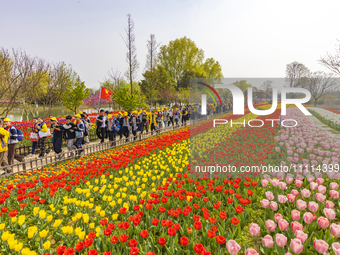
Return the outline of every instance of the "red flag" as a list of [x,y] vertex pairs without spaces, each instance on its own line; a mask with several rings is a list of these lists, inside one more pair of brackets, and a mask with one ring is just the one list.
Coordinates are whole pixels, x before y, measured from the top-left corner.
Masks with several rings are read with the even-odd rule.
[[103,87],[101,87],[100,98],[103,99],[107,99],[111,101],[112,102],[111,98],[110,97],[111,94],[113,94],[113,91],[111,91]]

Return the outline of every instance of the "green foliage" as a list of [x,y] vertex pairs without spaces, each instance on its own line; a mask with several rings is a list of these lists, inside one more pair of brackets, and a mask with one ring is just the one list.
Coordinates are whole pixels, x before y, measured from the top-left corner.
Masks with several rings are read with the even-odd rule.
[[196,45],[190,38],[185,37],[169,42],[169,45],[163,45],[160,49],[158,57],[158,64],[162,66],[169,75],[169,77],[173,79],[176,84],[176,89],[178,92],[179,88],[188,88],[190,84],[190,78],[222,78],[223,76],[220,64],[212,58],[207,59],[203,63],[204,57],[204,51],[196,46]]
[[83,104],[83,100],[90,94],[90,90],[86,87],[84,82],[82,82],[76,81],[72,86],[68,87],[66,91],[62,94],[61,99],[62,97],[63,105],[65,106],[69,109],[77,113],[77,109]]
[[116,87],[113,92],[114,92],[111,97],[115,100],[115,101],[122,109],[126,111],[130,111],[141,108],[147,108],[147,104],[146,106],[144,102],[144,97],[142,97],[139,91],[135,90],[134,90],[132,94],[131,93],[129,88],[123,87],[119,87],[121,88]]
[[160,51],[158,57],[158,63],[163,66],[166,71],[169,75],[175,81],[177,85],[177,90],[179,87],[179,83],[183,75],[184,71],[188,70],[192,70],[197,71],[202,68],[204,56],[204,51],[198,48],[194,42],[190,38],[185,37],[169,42],[169,45],[165,45],[161,46]]
[[237,81],[232,84],[233,85],[234,85],[241,89],[243,93],[250,87],[252,87],[252,85],[246,82],[248,81],[244,80],[239,80],[241,81]]
[[149,105],[153,105],[157,101],[162,104],[168,104],[172,102],[174,97],[174,89],[176,85],[175,81],[170,77],[163,66],[159,65],[151,71],[147,71],[143,74],[144,78],[140,83],[140,88],[142,93],[144,94]]

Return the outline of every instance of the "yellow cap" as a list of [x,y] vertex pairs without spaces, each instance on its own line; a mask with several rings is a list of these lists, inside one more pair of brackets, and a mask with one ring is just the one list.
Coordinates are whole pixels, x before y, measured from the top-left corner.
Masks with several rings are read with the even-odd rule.
[[80,111],[78,114],[80,115],[84,113]]
[[57,120],[56,117],[52,117],[51,120],[52,121],[56,121]]
[[12,121],[8,118],[6,118],[2,121],[7,121],[11,122]]
[[123,116],[127,116],[129,114],[126,112],[124,112]]
[[110,119],[111,118],[111,114],[108,114],[108,118]]
[[74,116],[77,118],[81,118],[81,116],[82,115],[78,114]]

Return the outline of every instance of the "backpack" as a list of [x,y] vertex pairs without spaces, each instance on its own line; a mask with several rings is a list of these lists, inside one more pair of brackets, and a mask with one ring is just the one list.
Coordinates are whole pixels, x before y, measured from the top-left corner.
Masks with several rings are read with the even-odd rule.
[[17,136],[18,134],[17,139],[18,141],[22,141],[24,137],[22,132],[20,132],[22,131],[16,128],[17,132]]

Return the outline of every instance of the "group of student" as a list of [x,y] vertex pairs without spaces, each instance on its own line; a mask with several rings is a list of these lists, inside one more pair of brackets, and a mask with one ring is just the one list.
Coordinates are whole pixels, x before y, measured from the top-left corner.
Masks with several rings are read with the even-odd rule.
[[116,114],[112,114],[108,111],[100,110],[100,114],[96,118],[96,133],[102,144],[107,137],[111,141],[115,141],[116,137],[120,137],[121,140],[123,135],[127,141],[131,133],[136,141],[137,135],[138,130],[142,134],[144,131],[148,133],[150,129],[152,135],[154,130],[165,128],[171,125],[179,125],[180,122],[184,123],[190,119],[191,107],[187,106],[173,109],[169,108],[159,108],[148,113],[144,110],[137,110],[130,112],[119,112]]

